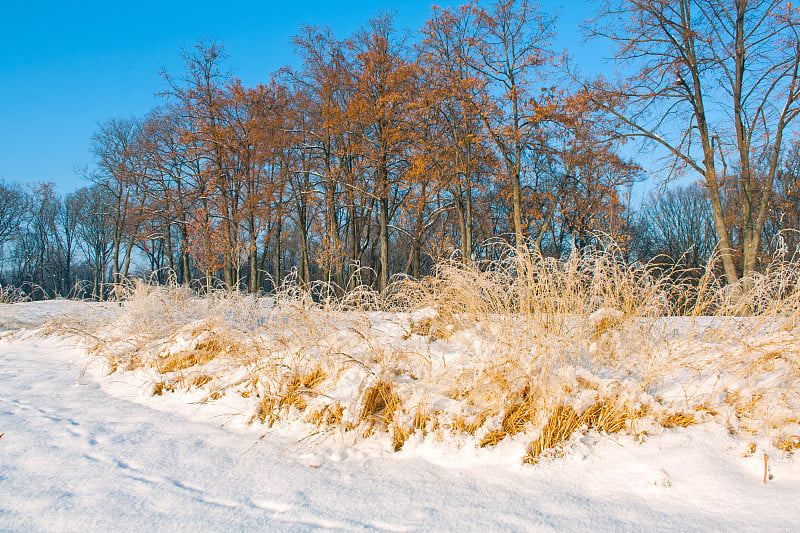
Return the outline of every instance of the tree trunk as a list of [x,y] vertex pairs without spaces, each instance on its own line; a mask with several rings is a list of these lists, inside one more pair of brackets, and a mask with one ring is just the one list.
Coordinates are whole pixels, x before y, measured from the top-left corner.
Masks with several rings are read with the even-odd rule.
[[130,240],[126,247],[124,259],[121,270],[119,274],[119,282],[127,278],[128,273],[132,257],[132,253],[134,246],[135,240],[132,234]]
[[274,283],[276,288],[280,286],[282,279],[281,258],[282,252],[281,248],[282,230],[282,218],[279,214],[276,226],[275,265],[274,266]]
[[466,192],[466,207],[464,215],[464,226],[465,236],[462,240],[462,249],[463,259],[466,264],[471,264],[473,259],[473,216],[472,193],[471,187],[469,183]]
[[[329,178],[326,182],[326,212],[328,231],[328,235],[330,250],[330,263],[329,267],[328,282],[332,279],[339,291],[344,285],[342,265],[342,250],[340,250],[340,244],[338,222],[336,203],[336,182]],[[329,177],[331,174],[330,165],[328,168]]]
[[523,250],[524,240],[521,211],[521,188],[519,167],[517,165],[512,173],[512,196],[513,218],[515,241],[515,245],[518,251]]
[[389,204],[388,197],[382,194],[379,202],[380,206],[379,216],[380,234],[379,238],[380,246],[380,266],[379,289],[381,292],[387,288],[389,281],[389,241],[388,234]]
[[172,277],[177,275],[175,268],[174,253],[172,244],[171,227],[171,223],[166,221],[165,227],[164,238],[165,252],[167,256],[168,267],[169,271],[169,280],[172,284]]
[[191,277],[188,236],[185,222],[180,226],[181,240],[181,278],[180,282],[185,286],[189,286],[191,281]]
[[255,238],[251,238],[249,255],[248,259],[249,263],[249,292],[252,294],[256,294],[259,289],[258,262],[257,242]]
[[301,242],[300,257],[299,274],[301,285],[306,286],[311,282],[310,275],[308,245],[308,233],[304,223],[301,226]]
[[[721,192],[716,173],[714,149],[706,118],[700,73],[698,69],[694,44],[695,34],[689,31],[689,27],[684,24],[683,33],[683,46],[686,56],[687,67],[692,79],[693,92],[692,97],[695,109],[695,114],[704,157],[704,174],[712,206],[713,221],[720,245],[720,252],[726,276],[728,283],[733,284],[739,281],[734,259],[734,251],[724,216],[724,212],[721,200]],[[682,10],[688,10],[688,6],[682,2]],[[684,15],[688,21],[688,13]]]

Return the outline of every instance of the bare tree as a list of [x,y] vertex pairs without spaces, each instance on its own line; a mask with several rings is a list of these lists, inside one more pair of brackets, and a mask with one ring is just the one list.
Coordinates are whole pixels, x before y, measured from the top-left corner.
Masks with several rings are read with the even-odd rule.
[[90,177],[98,185],[106,189],[109,198],[113,203],[108,206],[113,238],[112,261],[112,276],[115,283],[126,277],[130,266],[138,230],[140,210],[136,202],[135,188],[138,182],[137,177],[143,173],[141,168],[142,160],[137,140],[140,130],[139,121],[132,119],[111,119],[101,124],[98,130],[92,137],[92,150],[96,158],[97,172]]
[[466,262],[471,262],[474,246],[473,242],[474,216],[473,197],[485,191],[492,181],[490,177],[498,164],[484,130],[480,112],[482,103],[486,100],[486,85],[476,75],[468,60],[472,56],[476,41],[473,37],[473,24],[464,7],[459,11],[435,9],[433,15],[422,30],[425,38],[422,47],[425,84],[432,88],[430,107],[432,119],[439,123],[445,138],[440,140],[437,154],[431,154],[436,164],[446,176],[445,180],[452,196],[460,234],[462,259]]
[[[597,100],[619,119],[630,135],[640,137],[663,149],[672,160],[670,172],[693,171],[701,176],[708,193],[727,280],[732,284],[755,269],[758,251],[780,155],[787,137],[786,132],[800,111],[798,75],[800,64],[800,21],[791,4],[776,0],[612,0],[605,2],[589,33],[613,41],[616,61],[628,67],[619,81],[609,85],[601,80],[592,84],[602,96]],[[723,199],[725,187],[737,189],[741,196],[741,211],[735,222],[726,217]],[[740,242],[735,247],[731,234],[735,230]],[[737,268],[737,247],[742,267]]]
[[77,232],[80,238],[78,242],[89,264],[93,279],[92,290],[92,296],[96,299],[102,299],[104,294],[104,286],[108,280],[107,275],[108,267],[113,247],[114,235],[113,222],[113,210],[116,200],[105,187],[95,185],[77,190],[72,197],[75,209],[79,212],[77,227]]
[[768,220],[765,226],[764,243],[765,253],[772,258],[781,253],[794,255],[800,252],[800,143],[796,142],[787,152],[777,174],[772,208],[768,212]]
[[17,236],[20,230],[20,223],[27,211],[27,197],[19,186],[0,181],[0,276],[3,272],[4,248]]
[[644,209],[648,221],[653,234],[655,252],[662,255],[666,261],[677,263],[692,269],[701,269],[705,267],[716,245],[716,236],[713,224],[713,215],[709,206],[707,193],[703,185],[696,184],[686,187],[679,187],[652,194]]
[[511,188],[513,227],[516,245],[521,246],[527,231],[522,205],[522,181],[526,171],[525,162],[529,152],[536,147],[542,107],[539,91],[543,84],[543,67],[553,60],[553,54],[548,48],[548,41],[554,34],[555,17],[539,12],[536,4],[527,0],[500,0],[485,9],[475,4],[464,6],[462,15],[474,17],[474,32],[470,37],[474,45],[469,49],[468,64],[485,86],[483,90],[488,99],[477,109],[504,165]]

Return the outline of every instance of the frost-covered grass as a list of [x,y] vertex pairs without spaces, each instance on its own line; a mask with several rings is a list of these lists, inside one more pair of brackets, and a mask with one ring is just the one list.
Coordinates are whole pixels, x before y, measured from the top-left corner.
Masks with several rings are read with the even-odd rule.
[[11,304],[26,301],[27,299],[22,290],[16,287],[10,286],[5,286],[0,285],[0,304]]
[[798,264],[781,264],[734,287],[726,287],[708,271],[696,289],[673,282],[670,273],[656,277],[647,266],[629,266],[612,251],[580,255],[563,262],[523,253],[491,265],[442,264],[425,280],[398,280],[383,295],[361,288],[341,296],[327,286],[287,287],[275,298],[258,298],[224,291],[201,297],[183,288],[139,284],[129,290],[117,312],[59,319],[51,328],[82,333],[92,353],[105,358],[107,373],[134,373],[148,395],[170,395],[193,402],[226,401],[246,423],[305,428],[305,435],[353,443],[373,439],[396,451],[410,446],[471,447],[480,453],[502,448],[528,464],[559,453],[578,435],[591,431],[629,434],[640,440],[674,427],[715,421],[746,442],[748,450],[791,452],[800,446],[800,344]]

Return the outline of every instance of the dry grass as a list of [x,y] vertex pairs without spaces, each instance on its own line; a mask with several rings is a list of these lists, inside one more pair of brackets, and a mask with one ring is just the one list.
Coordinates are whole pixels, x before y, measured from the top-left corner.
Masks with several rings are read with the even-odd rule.
[[319,367],[307,373],[296,373],[289,380],[285,390],[278,402],[278,407],[293,406],[303,412],[307,407],[307,402],[306,398],[310,395],[315,393],[315,389],[323,383],[326,379],[326,375]]
[[797,449],[800,449],[800,435],[785,435],[776,440],[775,444],[776,448],[784,452],[790,452]]
[[0,285],[0,304],[12,304],[27,301],[28,299],[24,292],[19,288],[11,286],[5,286]]
[[[367,388],[363,394],[362,407],[359,419],[362,425],[366,426],[362,433],[364,438],[368,438],[378,430],[387,430],[392,424],[395,413],[400,407],[400,399],[394,391],[392,383],[386,380],[380,380],[373,385]],[[397,425],[394,429],[396,435],[393,439],[395,449],[399,449],[407,436]]]
[[200,343],[194,349],[167,355],[158,362],[159,370],[163,373],[168,373],[187,369],[195,366],[202,365],[225,353],[225,345],[218,340],[215,339]]
[[527,426],[533,422],[536,412],[536,402],[531,396],[531,389],[527,384],[520,394],[518,400],[511,402],[510,406],[506,409],[499,428],[488,432],[480,441],[480,447],[494,446],[501,440],[510,435],[514,435],[523,431]]
[[659,423],[665,428],[670,429],[677,427],[687,427],[697,423],[695,416],[691,413],[672,413],[666,415],[659,419]]
[[528,452],[524,460],[526,464],[534,464],[545,450],[554,448],[568,439],[581,425],[581,418],[573,408],[569,406],[558,405],[548,417],[547,422],[541,430],[539,438],[534,441],[529,445]]
[[[213,292],[200,297],[183,288],[136,284],[118,290],[124,304],[111,324],[85,326],[87,342],[109,361],[109,371],[155,368],[154,394],[181,389],[207,389],[209,399],[230,389],[257,407],[253,420],[267,424],[300,419],[326,432],[343,432],[362,438],[386,438],[394,450],[402,449],[416,431],[424,438],[466,437],[485,449],[508,439],[529,443],[523,461],[533,463],[568,440],[576,431],[627,432],[642,436],[637,427],[678,428],[715,419],[744,434],[773,435],[776,449],[789,452],[798,448],[797,423],[800,417],[800,265],[781,262],[735,287],[725,286],[710,268],[696,287],[683,284],[673,271],[661,274],[647,265],[628,265],[613,246],[607,250],[576,254],[563,262],[522,252],[495,263],[469,266],[450,262],[440,264],[430,278],[398,280],[382,295],[361,286],[345,293],[324,283],[302,288],[287,282],[273,299],[262,299],[230,292]],[[215,379],[239,372],[245,377],[230,381]]]
[[621,407],[613,401],[598,401],[579,415],[570,405],[557,405],[547,419],[546,423],[540,431],[540,436],[529,444],[526,455],[523,461],[527,464],[535,464],[547,450],[554,449],[566,441],[580,428],[593,429],[609,434],[617,433],[626,429],[638,413],[632,413],[628,410]]

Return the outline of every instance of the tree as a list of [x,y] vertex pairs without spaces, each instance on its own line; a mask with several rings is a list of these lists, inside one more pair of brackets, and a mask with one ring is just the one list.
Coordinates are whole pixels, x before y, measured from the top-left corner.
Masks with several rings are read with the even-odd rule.
[[307,128],[303,133],[308,149],[312,151],[315,162],[313,171],[322,181],[323,208],[325,223],[325,230],[322,247],[329,280],[333,279],[338,287],[344,287],[344,248],[340,230],[340,198],[343,194],[342,189],[346,182],[347,164],[351,157],[347,150],[351,145],[347,138],[353,134],[348,122],[348,110],[353,98],[353,84],[350,60],[344,43],[336,39],[330,29],[303,26],[300,33],[294,37],[294,44],[303,61],[303,72],[291,76],[297,87],[296,95],[305,99],[302,105],[307,115]]
[[535,242],[535,249],[540,250],[545,231],[551,226],[560,209],[562,232],[570,236],[573,249],[585,247],[599,232],[614,239],[619,238],[623,223],[621,216],[622,206],[618,192],[622,188],[631,186],[641,175],[641,167],[617,155],[616,149],[622,140],[610,123],[606,114],[593,103],[591,95],[583,92],[553,100],[547,122],[540,158],[549,168],[541,172],[548,183],[533,188],[537,209],[545,218]]
[[716,237],[713,225],[713,218],[709,205],[705,188],[698,184],[685,187],[679,187],[652,194],[644,207],[645,213],[653,233],[654,251],[662,256],[661,261],[677,264],[696,270],[700,270],[706,267],[716,245]]
[[[618,118],[631,136],[640,137],[661,148],[671,159],[670,174],[691,170],[701,176],[708,193],[726,277],[730,284],[755,270],[759,246],[779,162],[792,123],[800,111],[799,98],[800,41],[798,12],[789,3],[773,0],[613,0],[604,4],[589,33],[610,40],[615,46],[615,61],[628,66],[621,79],[609,84],[601,79],[590,84],[602,96],[596,100]],[[724,188],[736,189],[741,199],[740,215],[725,218]],[[732,232],[739,236],[738,248],[732,237]]]
[[58,229],[56,242],[63,265],[62,266],[61,285],[59,293],[63,296],[69,294],[77,280],[74,275],[73,266],[76,250],[79,241],[78,228],[80,216],[80,203],[74,192],[64,196],[57,218]]
[[110,119],[101,124],[98,130],[92,135],[92,151],[95,157],[97,172],[90,177],[98,185],[105,188],[112,203],[108,205],[110,220],[112,224],[112,282],[118,283],[127,276],[137,235],[138,226],[141,222],[140,209],[136,202],[135,190],[139,176],[146,172],[142,167],[144,160],[137,144],[140,131],[139,121],[132,119]]
[[[287,116],[291,111],[288,104],[288,93],[287,88],[273,80],[268,86],[260,85],[253,89],[248,89],[241,97],[245,100],[246,112],[243,116],[244,125],[241,129],[245,134],[241,136],[240,142],[247,161],[244,189],[243,212],[243,225],[248,237],[249,288],[253,294],[261,289],[270,240],[274,229],[278,226],[283,215],[282,196],[286,185],[283,174],[280,170],[280,159],[285,152],[290,138],[286,122]],[[263,240],[263,249],[259,256],[259,242]]]
[[436,121],[441,125],[442,135],[440,146],[433,159],[440,166],[446,186],[451,192],[454,208],[457,214],[461,244],[461,254],[464,261],[470,262],[473,254],[473,217],[474,211],[473,196],[481,183],[486,190],[498,162],[488,145],[481,122],[480,107],[487,97],[483,92],[487,86],[476,77],[467,60],[472,56],[472,49],[475,45],[470,18],[448,9],[442,10],[435,7],[434,14],[423,29],[424,39],[422,47],[425,86],[431,88],[429,120]]
[[522,182],[527,171],[525,158],[538,144],[539,127],[547,102],[538,96],[544,79],[542,68],[553,60],[553,54],[547,47],[548,41],[554,34],[555,17],[538,12],[538,6],[525,0],[500,0],[487,9],[472,3],[461,8],[461,19],[474,18],[474,28],[470,40],[474,43],[465,59],[470,67],[485,85],[486,100],[477,109],[505,167],[506,176],[509,181],[515,242],[518,247],[523,245],[527,229],[522,206]]
[[[191,141],[181,134],[187,129],[179,114],[174,109],[165,108],[152,111],[143,121],[139,147],[151,159],[150,172],[139,177],[140,183],[138,190],[143,194],[142,205],[147,216],[161,222],[162,226],[161,230],[170,272],[175,272],[179,283],[188,284],[191,278],[189,250],[189,223],[192,209],[197,202],[197,188],[199,169]],[[172,241],[173,227],[177,233],[177,242]],[[177,254],[174,249],[176,244],[180,246]],[[178,264],[176,268],[175,259],[178,255]]]
[[96,299],[103,299],[105,286],[108,280],[107,276],[108,264],[113,247],[114,235],[112,220],[113,216],[111,210],[116,200],[111,195],[108,189],[99,185],[94,185],[90,187],[84,187],[76,191],[73,196],[76,210],[78,211],[77,232],[80,237],[78,242],[88,261],[92,275],[92,297]]
[[181,123],[186,129],[181,132],[187,146],[193,152],[191,158],[196,166],[194,193],[199,200],[194,207],[194,218],[190,232],[195,239],[191,246],[202,253],[207,286],[217,265],[217,258],[211,256],[212,250],[219,253],[224,281],[227,287],[232,288],[236,279],[235,266],[238,252],[239,204],[241,197],[241,174],[236,172],[234,154],[226,153],[227,144],[226,131],[231,116],[226,114],[229,95],[225,89],[234,81],[231,73],[223,68],[226,57],[222,44],[202,41],[191,50],[184,51],[185,73],[181,79],[162,72],[169,88],[163,93],[179,115]]
[[800,144],[796,140],[784,157],[776,177],[774,196],[772,203],[772,208],[768,212],[768,220],[765,225],[764,246],[764,255],[771,258],[783,253],[793,256],[800,252]]
[[19,186],[0,181],[0,276],[3,271],[4,249],[18,234],[20,230],[20,223],[26,213],[28,208],[26,195]]
[[368,25],[358,33],[352,44],[356,53],[355,67],[356,71],[355,82],[356,92],[352,107],[353,121],[359,125],[360,149],[366,156],[372,171],[372,183],[369,187],[378,204],[380,260],[379,287],[383,291],[388,285],[390,275],[389,248],[389,229],[396,202],[392,202],[400,193],[399,184],[407,162],[405,150],[413,136],[414,128],[412,105],[415,97],[416,65],[404,56],[405,51],[403,41],[396,37],[392,19],[387,14],[372,19]]

